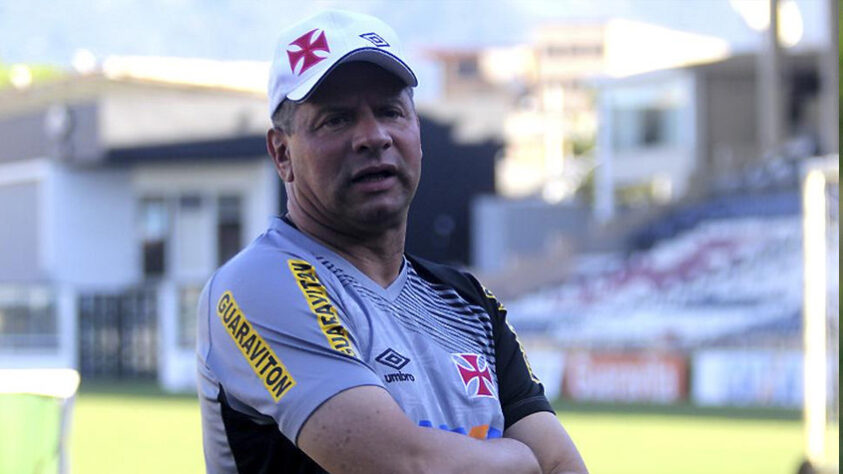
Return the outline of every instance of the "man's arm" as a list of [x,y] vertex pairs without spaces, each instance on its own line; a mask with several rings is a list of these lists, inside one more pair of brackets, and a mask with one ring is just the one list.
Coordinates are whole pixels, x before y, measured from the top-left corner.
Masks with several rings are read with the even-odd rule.
[[475,472],[498,473],[540,473],[540,467],[531,449],[521,442],[514,439],[477,440],[467,436],[437,429],[416,426],[403,412],[391,396],[382,387],[362,386],[349,389],[331,398],[317,409],[304,424],[297,440],[298,447],[330,473],[370,473],[374,472],[407,473],[458,473]]
[[571,439],[554,414],[549,412],[537,412],[523,418],[512,425],[504,433],[504,437],[520,441],[529,447],[536,457],[544,474],[587,474],[587,469],[583,460]]

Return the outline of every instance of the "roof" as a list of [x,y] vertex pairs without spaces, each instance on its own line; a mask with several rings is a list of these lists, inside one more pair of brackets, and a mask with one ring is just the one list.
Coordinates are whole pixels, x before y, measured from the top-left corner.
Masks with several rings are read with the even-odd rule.
[[261,135],[248,135],[223,139],[140,146],[109,149],[105,154],[104,163],[110,164],[127,165],[141,163],[177,161],[181,162],[199,160],[204,161],[218,159],[226,159],[230,160],[262,158],[266,156],[265,136]]
[[0,89],[0,117],[14,115],[48,107],[53,104],[84,101],[100,96],[109,91],[121,88],[131,88],[141,90],[161,90],[198,91],[214,94],[260,98],[265,96],[265,92],[241,87],[209,83],[201,84],[175,80],[159,79],[148,77],[117,76],[111,77],[99,72],[88,74],[76,74],[63,76],[59,79],[40,82],[22,89],[12,88]]
[[[722,60],[693,64],[683,67],[660,69],[622,77],[596,76],[591,78],[588,82],[593,85],[600,87],[655,81],[674,77],[678,74],[727,74],[731,73],[742,74],[754,72],[758,59],[758,54],[742,54],[729,57]],[[789,53],[782,53],[782,63],[791,68],[818,68],[818,52],[812,52]]]

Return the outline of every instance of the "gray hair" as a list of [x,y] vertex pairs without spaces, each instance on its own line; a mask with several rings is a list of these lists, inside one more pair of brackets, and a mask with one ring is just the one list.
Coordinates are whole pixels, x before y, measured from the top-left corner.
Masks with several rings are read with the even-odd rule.
[[[295,132],[294,127],[294,118],[299,105],[300,104],[289,99],[285,99],[271,116],[271,120],[274,127],[286,135],[291,135]],[[411,105],[415,111],[414,96],[414,91],[412,87],[408,86],[401,92],[406,92],[410,100]]]
[[292,135],[294,132],[294,121],[295,113],[298,107],[298,103],[285,99],[272,115],[271,120],[274,127],[286,135]]

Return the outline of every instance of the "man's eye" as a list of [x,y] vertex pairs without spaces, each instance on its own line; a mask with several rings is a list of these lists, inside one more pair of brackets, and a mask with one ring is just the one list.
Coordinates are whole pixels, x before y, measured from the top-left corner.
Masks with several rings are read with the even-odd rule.
[[382,114],[383,116],[391,118],[398,118],[402,116],[403,116],[403,114],[401,110],[396,108],[390,108],[382,110]]
[[326,118],[323,122],[323,126],[325,126],[333,128],[341,126],[348,122],[348,117],[344,115],[334,115]]

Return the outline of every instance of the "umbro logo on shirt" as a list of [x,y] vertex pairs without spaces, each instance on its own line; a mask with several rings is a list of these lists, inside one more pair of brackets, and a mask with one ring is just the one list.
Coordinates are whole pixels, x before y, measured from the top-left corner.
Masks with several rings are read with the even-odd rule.
[[410,362],[410,359],[402,355],[390,347],[379,355],[374,360],[395,370],[400,370]]
[[393,349],[389,347],[374,359],[379,363],[398,371],[397,373],[384,374],[384,380],[388,383],[409,381],[414,383],[415,379],[412,374],[401,372],[401,369],[407,365],[410,361],[410,359],[402,355]]

